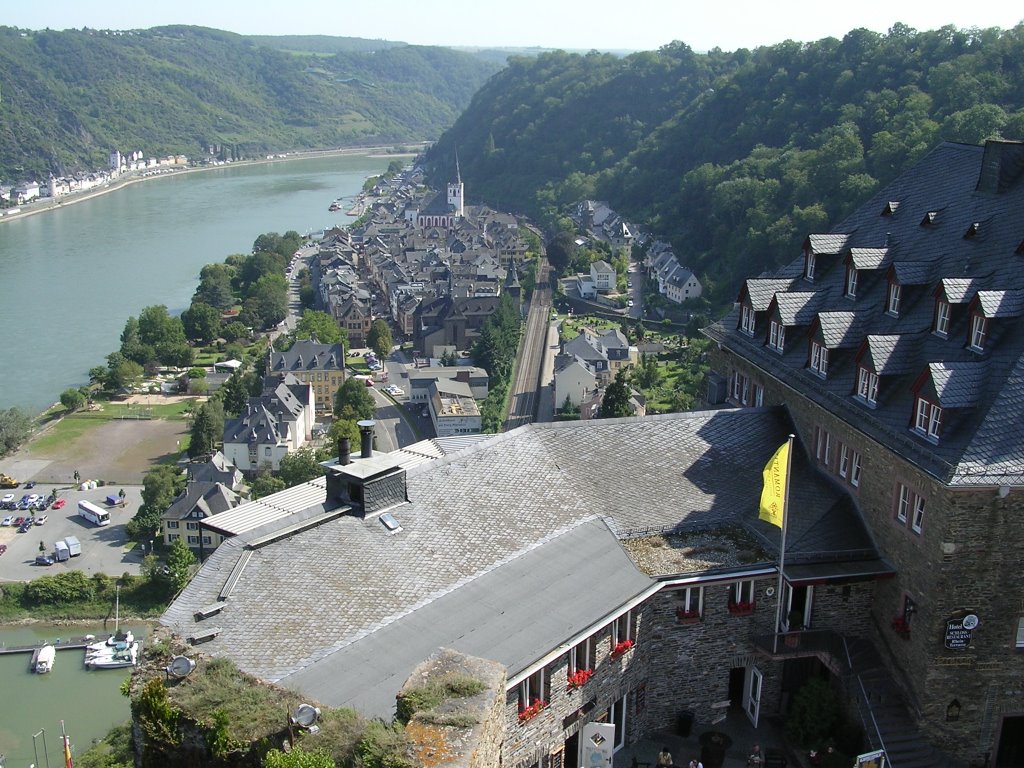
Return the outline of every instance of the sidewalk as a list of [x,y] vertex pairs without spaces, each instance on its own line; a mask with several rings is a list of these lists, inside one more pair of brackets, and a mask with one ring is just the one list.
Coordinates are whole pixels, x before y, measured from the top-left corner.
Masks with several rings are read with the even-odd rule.
[[754,744],[759,744],[763,755],[769,749],[781,749],[784,745],[780,728],[775,723],[762,719],[756,730],[742,711],[734,710],[727,715],[726,720],[718,724],[694,723],[689,735],[685,737],[671,731],[655,733],[618,751],[614,757],[613,768],[633,768],[634,764],[642,768],[654,768],[659,753],[666,745],[673,757],[674,766],[686,767],[691,760],[701,760],[700,736],[705,733],[716,732],[725,734],[730,741],[722,768],[747,768],[747,759]]

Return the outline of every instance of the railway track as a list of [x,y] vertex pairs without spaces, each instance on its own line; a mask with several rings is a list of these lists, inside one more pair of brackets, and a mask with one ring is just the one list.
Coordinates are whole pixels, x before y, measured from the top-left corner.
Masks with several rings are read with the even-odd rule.
[[532,422],[536,420],[540,386],[540,377],[543,359],[546,349],[548,326],[551,308],[551,290],[549,284],[549,269],[546,260],[542,258],[538,271],[537,284],[530,301],[526,322],[517,357],[517,364],[513,381],[508,413],[505,422],[504,431],[508,431]]

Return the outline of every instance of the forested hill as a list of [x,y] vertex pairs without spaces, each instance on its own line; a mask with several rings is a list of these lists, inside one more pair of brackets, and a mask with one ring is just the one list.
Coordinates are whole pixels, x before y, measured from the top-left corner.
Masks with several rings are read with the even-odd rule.
[[497,62],[450,49],[401,45],[368,50],[349,44],[330,54],[280,51],[232,33],[197,27],[178,26],[126,32],[86,30],[30,31],[0,26],[0,180],[9,183],[28,177],[105,167],[110,150],[142,150],[149,156],[182,153],[195,158],[207,145],[228,145],[247,155],[296,149],[434,139],[454,121],[483,82],[502,66]]
[[876,189],[942,140],[981,143],[990,136],[1024,140],[1024,23],[1009,31],[946,28],[922,33],[898,24],[885,36],[858,28],[845,36],[808,43],[788,42],[753,50],[697,54],[681,43],[623,58],[604,55],[545,54],[534,59],[514,59],[475,95],[469,107],[430,152],[435,183],[450,175],[456,147],[468,198],[528,212],[555,228],[567,205],[584,198],[606,199],[621,212],[672,242],[681,260],[709,279],[713,303],[731,302],[742,278],[791,261],[807,233],[823,231],[839,221]]

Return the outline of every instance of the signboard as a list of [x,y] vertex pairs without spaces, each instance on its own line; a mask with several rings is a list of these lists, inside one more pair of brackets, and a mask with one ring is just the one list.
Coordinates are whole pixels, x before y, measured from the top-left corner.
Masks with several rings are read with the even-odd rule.
[[958,618],[951,618],[946,621],[944,644],[947,649],[956,650],[966,650],[970,644],[973,631],[981,623],[976,615],[970,613]]
[[858,755],[856,759],[856,768],[885,768],[886,764],[886,759],[884,750],[880,750]]
[[583,726],[580,735],[580,757],[579,764],[580,768],[611,768],[614,750],[615,724],[591,722]]

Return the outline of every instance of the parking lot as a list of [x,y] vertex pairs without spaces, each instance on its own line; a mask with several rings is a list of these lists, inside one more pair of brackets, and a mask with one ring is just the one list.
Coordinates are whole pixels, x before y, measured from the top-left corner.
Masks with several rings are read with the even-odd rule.
[[[35,493],[45,497],[56,491],[58,497],[67,500],[60,510],[49,509],[34,514],[47,516],[46,524],[33,526],[21,534],[14,526],[0,527],[0,543],[7,546],[6,552],[0,556],[0,581],[26,581],[45,574],[54,574],[69,570],[80,570],[89,575],[99,573],[117,577],[126,572],[136,574],[140,572],[142,551],[132,548],[126,540],[124,524],[134,516],[141,503],[141,486],[107,486],[84,492],[66,484],[39,483],[32,489],[24,488],[0,489],[0,496],[12,493],[18,501],[25,495]],[[81,543],[81,555],[51,566],[41,566],[34,564],[42,543],[44,553],[52,556],[55,542],[74,535]],[[87,500],[110,512],[111,524],[97,527],[78,515],[79,500]],[[104,501],[108,494],[117,495],[123,487],[125,494],[125,505],[110,506]],[[0,517],[32,515],[32,512],[3,510]]]

